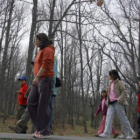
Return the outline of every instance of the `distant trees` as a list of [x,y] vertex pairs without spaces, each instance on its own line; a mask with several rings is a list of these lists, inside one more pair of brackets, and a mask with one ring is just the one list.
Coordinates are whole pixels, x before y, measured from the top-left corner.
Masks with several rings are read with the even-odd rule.
[[[93,128],[99,124],[93,120],[93,114],[100,100],[100,91],[103,89],[107,89],[109,83],[108,78],[108,71],[113,68],[118,70],[123,80],[126,84],[128,96],[129,108],[128,115],[134,128],[137,124],[132,119],[136,119],[136,109],[137,103],[136,95],[138,83],[138,76],[140,76],[140,10],[139,8],[140,4],[138,0],[133,1],[131,0],[105,0],[103,7],[97,7],[96,3],[90,3],[90,1],[80,0],[72,0],[68,1],[64,0],[41,0],[43,1],[34,0],[30,2],[23,0],[1,0],[0,3],[0,75],[2,80],[0,80],[0,111],[1,117],[0,118],[4,123],[7,116],[13,114],[16,101],[14,97],[14,92],[20,87],[17,83],[17,77],[25,73],[29,80],[32,71],[30,63],[34,58],[38,50],[35,48],[34,44],[35,34],[39,32],[44,32],[48,34],[49,38],[53,40],[56,48],[56,54],[59,66],[59,76],[62,80],[62,87],[58,91],[58,96],[56,97],[54,106],[55,110],[54,113],[55,123],[60,123],[61,128],[64,128],[67,123],[71,124],[74,128],[75,125],[82,125],[84,128],[84,132],[88,132],[87,122],[90,121]],[[25,52],[21,52],[25,42],[22,42],[23,37],[27,37],[27,33],[28,31],[29,43],[28,50]],[[111,9],[114,8],[115,12]]]
[[[9,112],[11,112],[14,103],[12,100],[14,96],[14,90],[17,88],[16,83],[16,77],[18,73],[22,73],[22,65],[24,65],[24,63],[23,63],[26,58],[22,57],[20,54],[20,46],[21,46],[20,42],[26,32],[26,31],[23,30],[24,24],[24,17],[25,19],[24,11],[25,5],[20,5],[22,6],[17,7],[15,0],[10,0],[12,1],[1,1],[1,9],[2,9],[0,13],[1,20],[0,25],[0,58],[1,56],[0,63],[0,74],[1,78],[0,85],[0,99],[1,97],[0,108],[1,112],[3,115],[3,121],[4,123],[6,118],[9,114]],[[10,103],[11,105],[11,106],[9,105]]]

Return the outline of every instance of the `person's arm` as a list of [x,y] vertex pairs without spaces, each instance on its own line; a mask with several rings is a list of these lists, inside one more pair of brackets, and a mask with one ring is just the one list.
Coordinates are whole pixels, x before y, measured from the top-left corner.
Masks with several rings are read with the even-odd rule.
[[101,111],[101,102],[97,109],[94,115],[95,118]]
[[19,94],[25,95],[28,89],[28,86],[27,85],[23,85],[25,86],[21,88],[19,92]]
[[119,83],[120,95],[118,99],[118,103],[123,103],[127,97],[126,90],[125,86],[122,81],[119,81]]
[[33,86],[37,84],[38,81],[41,76],[45,71],[45,69],[41,67],[33,81],[32,86],[33,84]]

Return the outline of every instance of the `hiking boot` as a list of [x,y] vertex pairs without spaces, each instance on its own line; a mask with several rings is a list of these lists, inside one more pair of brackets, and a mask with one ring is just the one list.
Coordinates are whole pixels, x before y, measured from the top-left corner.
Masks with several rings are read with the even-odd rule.
[[22,134],[26,134],[26,131],[23,130],[19,132]]
[[22,128],[17,125],[16,126],[8,125],[9,128],[17,133],[20,133],[22,130]]
[[[23,129],[19,132],[22,134],[26,134],[26,132],[28,128],[27,126],[23,127],[25,128],[21,127]],[[20,126],[19,125],[19,127],[20,127]]]

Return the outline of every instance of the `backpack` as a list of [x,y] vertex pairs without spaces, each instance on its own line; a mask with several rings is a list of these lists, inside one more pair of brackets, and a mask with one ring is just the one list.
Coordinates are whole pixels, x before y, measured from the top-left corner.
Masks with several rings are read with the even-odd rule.
[[57,87],[57,88],[62,86],[62,83],[60,78],[56,77],[56,80],[55,87]]

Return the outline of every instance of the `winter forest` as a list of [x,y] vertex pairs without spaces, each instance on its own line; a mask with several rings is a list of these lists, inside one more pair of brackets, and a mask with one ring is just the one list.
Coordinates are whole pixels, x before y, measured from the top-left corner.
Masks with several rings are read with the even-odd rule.
[[[94,119],[93,114],[100,101],[100,91],[108,88],[109,83],[108,74],[109,70],[114,69],[118,70],[121,77],[127,89],[127,99],[130,105],[126,108],[127,112],[127,115],[133,128],[137,129],[137,101],[138,79],[140,76],[140,0],[104,0],[104,3],[101,7],[97,6],[96,2],[88,0],[0,0],[0,122],[4,123],[10,116],[14,116],[16,104],[15,92],[19,89],[19,83],[17,80],[19,76],[24,75],[28,78],[28,84],[32,71],[31,62],[35,57],[38,51],[34,43],[35,35],[38,33],[46,33],[50,39],[54,41],[55,52],[58,62],[58,76],[62,81],[62,87],[58,88],[58,93],[54,103],[54,123],[58,123],[60,128],[64,128],[66,124],[70,124],[72,126],[79,125],[83,126],[83,132],[87,133],[88,131],[87,126],[89,122],[91,127],[95,128],[99,126],[100,117]],[[115,117],[114,123],[116,127],[120,127],[119,121]]]

